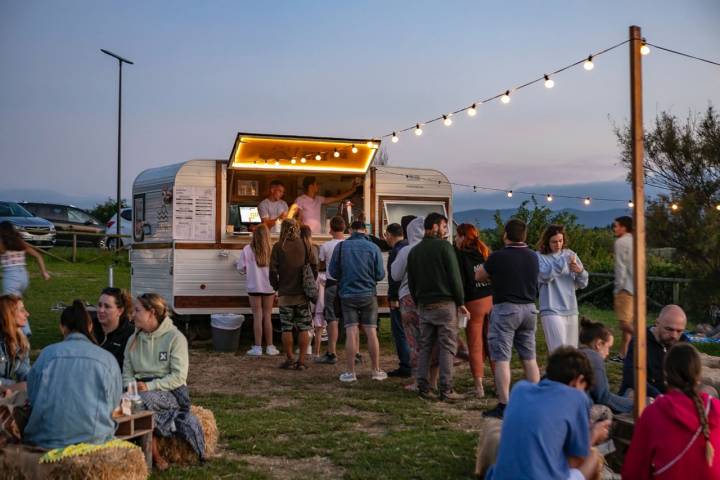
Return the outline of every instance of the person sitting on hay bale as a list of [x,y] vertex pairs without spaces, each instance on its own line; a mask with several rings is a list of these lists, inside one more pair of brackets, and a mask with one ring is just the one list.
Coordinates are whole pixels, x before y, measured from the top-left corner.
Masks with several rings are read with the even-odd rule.
[[133,320],[138,331],[129,339],[125,352],[123,371],[123,383],[126,387],[133,380],[137,381],[138,390],[145,407],[154,412],[155,428],[152,447],[153,462],[160,471],[168,468],[168,463],[159,452],[158,437],[178,436],[190,445],[202,462],[205,458],[205,439],[201,423],[190,409],[190,400],[187,380],[189,361],[187,340],[169,318],[166,304],[162,297],[152,292],[138,296],[133,308]]
[[30,369],[29,353],[30,347],[27,337],[22,332],[22,328],[27,325],[28,313],[21,298],[15,295],[1,295],[0,300],[0,395],[4,394],[5,390],[25,389],[25,381]]
[[117,362],[111,354],[96,345],[92,331],[92,320],[81,300],[75,300],[71,306],[64,309],[60,319],[60,327],[65,340],[44,348],[27,376],[27,389],[31,413],[24,430],[23,442],[49,449],[60,448],[79,443],[102,444],[113,439],[116,426],[111,413],[119,403],[122,392],[121,375]]

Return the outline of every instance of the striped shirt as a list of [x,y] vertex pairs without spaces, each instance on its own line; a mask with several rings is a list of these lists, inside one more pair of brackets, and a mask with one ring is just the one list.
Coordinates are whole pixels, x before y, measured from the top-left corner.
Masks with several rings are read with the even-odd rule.
[[0,265],[4,268],[22,266],[26,266],[26,255],[24,250],[8,250],[4,253],[0,254]]

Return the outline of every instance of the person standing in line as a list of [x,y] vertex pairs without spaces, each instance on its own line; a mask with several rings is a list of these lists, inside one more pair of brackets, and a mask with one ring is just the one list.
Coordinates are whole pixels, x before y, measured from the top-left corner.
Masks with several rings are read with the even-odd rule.
[[275,296],[275,292],[270,282],[269,275],[270,258],[272,249],[270,239],[270,232],[266,225],[260,224],[253,233],[251,243],[244,247],[236,263],[236,269],[246,275],[246,286],[253,317],[254,344],[247,352],[247,356],[261,356],[263,352],[262,347],[264,337],[266,346],[265,353],[270,356],[275,356],[280,353],[273,343],[272,312]]
[[616,238],[614,245],[614,255],[615,259],[614,270],[614,309],[622,334],[622,340],[618,355],[611,357],[612,361],[622,363],[627,354],[629,344],[634,333],[634,322],[633,299],[634,292],[633,239],[633,222],[630,216],[622,216],[615,219],[613,223],[613,232]]
[[[309,346],[309,333],[312,328],[312,317],[308,300],[303,287],[303,269],[305,264],[309,264],[317,277],[317,258],[312,251],[300,237],[300,228],[298,222],[293,219],[285,219],[282,224],[279,241],[273,245],[270,262],[269,275],[271,285],[278,293],[283,347],[286,359],[279,368],[302,370],[306,369],[305,357]],[[293,350],[293,331],[296,327],[299,332],[299,358],[295,362]]]
[[470,313],[466,330],[471,370],[475,383],[476,395],[479,399],[484,397],[484,388],[483,384],[484,372],[484,359],[487,352],[487,333],[490,312],[492,311],[492,288],[488,282],[478,282],[475,278],[475,273],[490,255],[490,249],[480,238],[480,233],[474,225],[468,224],[462,224],[458,226],[455,241],[456,253],[462,277],[466,307]]
[[272,180],[269,186],[269,194],[258,206],[258,212],[263,224],[269,228],[274,233],[279,233],[278,223],[287,217],[289,208],[286,202],[282,199],[285,192],[285,185],[279,180]]
[[[402,323],[399,302],[399,290],[401,282],[393,280],[392,276],[388,274],[388,299],[390,314],[392,336],[394,341],[399,362],[398,368],[388,372],[388,376],[394,377],[409,378],[412,374],[412,370],[410,362],[410,349],[405,334]],[[395,222],[386,226],[385,239],[391,249],[388,256],[387,271],[391,271],[392,265],[401,249],[405,248],[409,244],[404,238],[403,227]]]
[[687,343],[679,343],[671,347],[665,359],[664,369],[669,391],[647,406],[635,424],[633,436],[622,467],[622,478],[629,480],[648,480],[654,478],[670,480],[701,479],[720,479],[720,401],[698,390],[702,375],[702,361],[695,347]]
[[[38,263],[42,277],[46,280],[50,280],[50,275],[46,268],[41,254],[33,247],[23,240],[11,221],[2,221],[0,225],[0,263],[3,272],[2,295],[14,295],[22,297],[29,284],[29,278],[26,266],[26,254],[33,256]],[[22,330],[26,337],[30,337],[31,333],[30,324],[26,323]]]
[[324,304],[323,312],[327,327],[328,338],[327,351],[324,355],[316,360],[317,363],[328,364],[333,364],[337,363],[337,358],[336,347],[339,334],[338,287],[338,283],[336,279],[331,276],[328,267],[334,251],[337,245],[341,243],[345,238],[344,232],[346,228],[345,220],[340,216],[336,216],[331,219],[330,226],[332,239],[321,245],[319,253],[319,267],[325,277]]
[[464,304],[464,293],[459,265],[452,245],[444,239],[448,233],[447,218],[440,213],[430,213],[424,220],[425,237],[408,254],[408,287],[417,306],[420,320],[420,354],[418,361],[417,381],[418,393],[422,398],[432,399],[428,374],[434,344],[438,344],[439,379],[438,386],[440,400],[451,402],[462,398],[453,390],[453,364],[457,346],[458,316],[469,314]]
[[377,335],[377,283],[383,279],[385,275],[381,252],[378,246],[369,240],[365,225],[360,221],[354,221],[351,225],[352,235],[335,248],[329,265],[329,272],[333,278],[338,279],[343,319],[346,331],[346,357],[347,371],[340,375],[340,382],[357,382],[355,367],[359,330],[361,324],[366,335],[372,368],[371,379],[381,381],[387,379],[387,373],[381,370],[379,362],[379,343]]
[[539,270],[540,314],[549,354],[561,345],[578,346],[579,327],[578,322],[579,312],[575,290],[587,287],[589,278],[589,274],[584,268],[576,253],[568,248],[568,241],[564,226],[560,225],[550,225],[545,228],[537,245],[538,253]]
[[501,418],[508,402],[511,378],[510,362],[514,346],[522,362],[526,380],[536,384],[540,378],[536,357],[535,337],[538,312],[535,303],[538,291],[538,279],[539,271],[538,256],[526,245],[527,228],[525,223],[518,219],[511,219],[505,225],[503,237],[505,248],[492,253],[487,260],[476,272],[476,280],[480,282],[492,281],[493,291],[493,304],[488,335],[488,345],[491,359],[495,364],[495,382],[499,403],[494,409],[484,412],[483,416]]

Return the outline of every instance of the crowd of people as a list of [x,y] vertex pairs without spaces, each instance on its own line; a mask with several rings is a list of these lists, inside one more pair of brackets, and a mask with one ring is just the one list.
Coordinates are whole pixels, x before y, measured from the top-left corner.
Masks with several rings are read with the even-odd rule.
[[[615,414],[632,411],[634,382],[632,312],[632,220],[623,216],[615,220],[616,248],[615,308],[623,336],[618,360],[623,362],[623,379],[619,392],[611,392],[605,365],[615,340],[610,328],[579,315],[576,290],[587,287],[588,274],[561,225],[546,226],[535,251],[526,244],[527,226],[516,218],[505,223],[502,248],[492,253],[473,224],[460,224],[451,244],[447,218],[436,212],[423,217],[406,216],[400,224],[388,224],[383,241],[370,236],[361,220],[348,225],[341,216],[330,219],[331,239],[318,247],[313,242],[311,228],[293,218],[281,218],[279,240],[271,242],[269,225],[259,224],[236,264],[245,278],[253,319],[253,344],[247,356],[281,355],[273,343],[271,314],[276,301],[279,308],[284,369],[305,370],[313,363],[336,364],[340,325],[345,331],[345,366],[339,382],[357,383],[361,331],[367,339],[371,380],[382,381],[390,376],[410,379],[405,388],[425,399],[452,402],[466,397],[455,392],[453,377],[462,327],[466,329],[467,349],[476,397],[485,397],[485,361],[489,360],[498,403],[483,416],[504,419],[497,462],[486,478],[591,478],[602,462],[593,446],[608,439],[609,419],[590,419],[591,405],[603,405]],[[49,449],[81,442],[100,443],[113,437],[114,420],[123,390],[135,384],[145,408],[154,411],[155,437],[180,436],[204,459],[204,432],[191,412],[187,380],[189,364],[187,339],[173,324],[163,298],[150,292],[133,299],[124,291],[110,287],[101,291],[94,320],[82,301],[76,301],[59,315],[63,341],[44,348],[31,368],[28,315],[19,292],[11,291],[0,297],[0,387],[4,398],[28,399],[22,441]],[[672,479],[685,470],[720,476],[720,462],[715,462],[714,449],[720,447],[720,413],[717,393],[700,384],[700,356],[684,335],[687,319],[680,306],[667,305],[647,333],[647,394],[651,403],[638,423],[623,472],[629,478],[648,478],[657,471]],[[381,369],[378,330],[378,283],[387,277],[391,329],[399,366],[388,373]],[[5,272],[24,267],[24,254],[33,250],[0,228],[0,258]],[[537,360],[536,333],[539,316],[549,354],[543,377]],[[517,351],[525,377],[510,390],[512,350]],[[159,469],[168,466],[153,441],[153,458]],[[321,334],[327,333],[327,351],[321,355]],[[385,265],[380,244],[390,251]],[[42,274],[49,277],[39,256]]]

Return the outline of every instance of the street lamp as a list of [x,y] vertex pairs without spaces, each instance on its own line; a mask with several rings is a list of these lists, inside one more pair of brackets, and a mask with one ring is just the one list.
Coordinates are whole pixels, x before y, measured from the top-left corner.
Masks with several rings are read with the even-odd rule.
[[120,247],[121,219],[121,127],[122,97],[122,67],[123,63],[133,64],[135,63],[105,49],[100,49],[101,52],[110,56],[118,60],[119,70],[118,108],[118,126],[117,149],[117,213],[116,230],[117,236],[115,244],[115,250],[118,251]]

